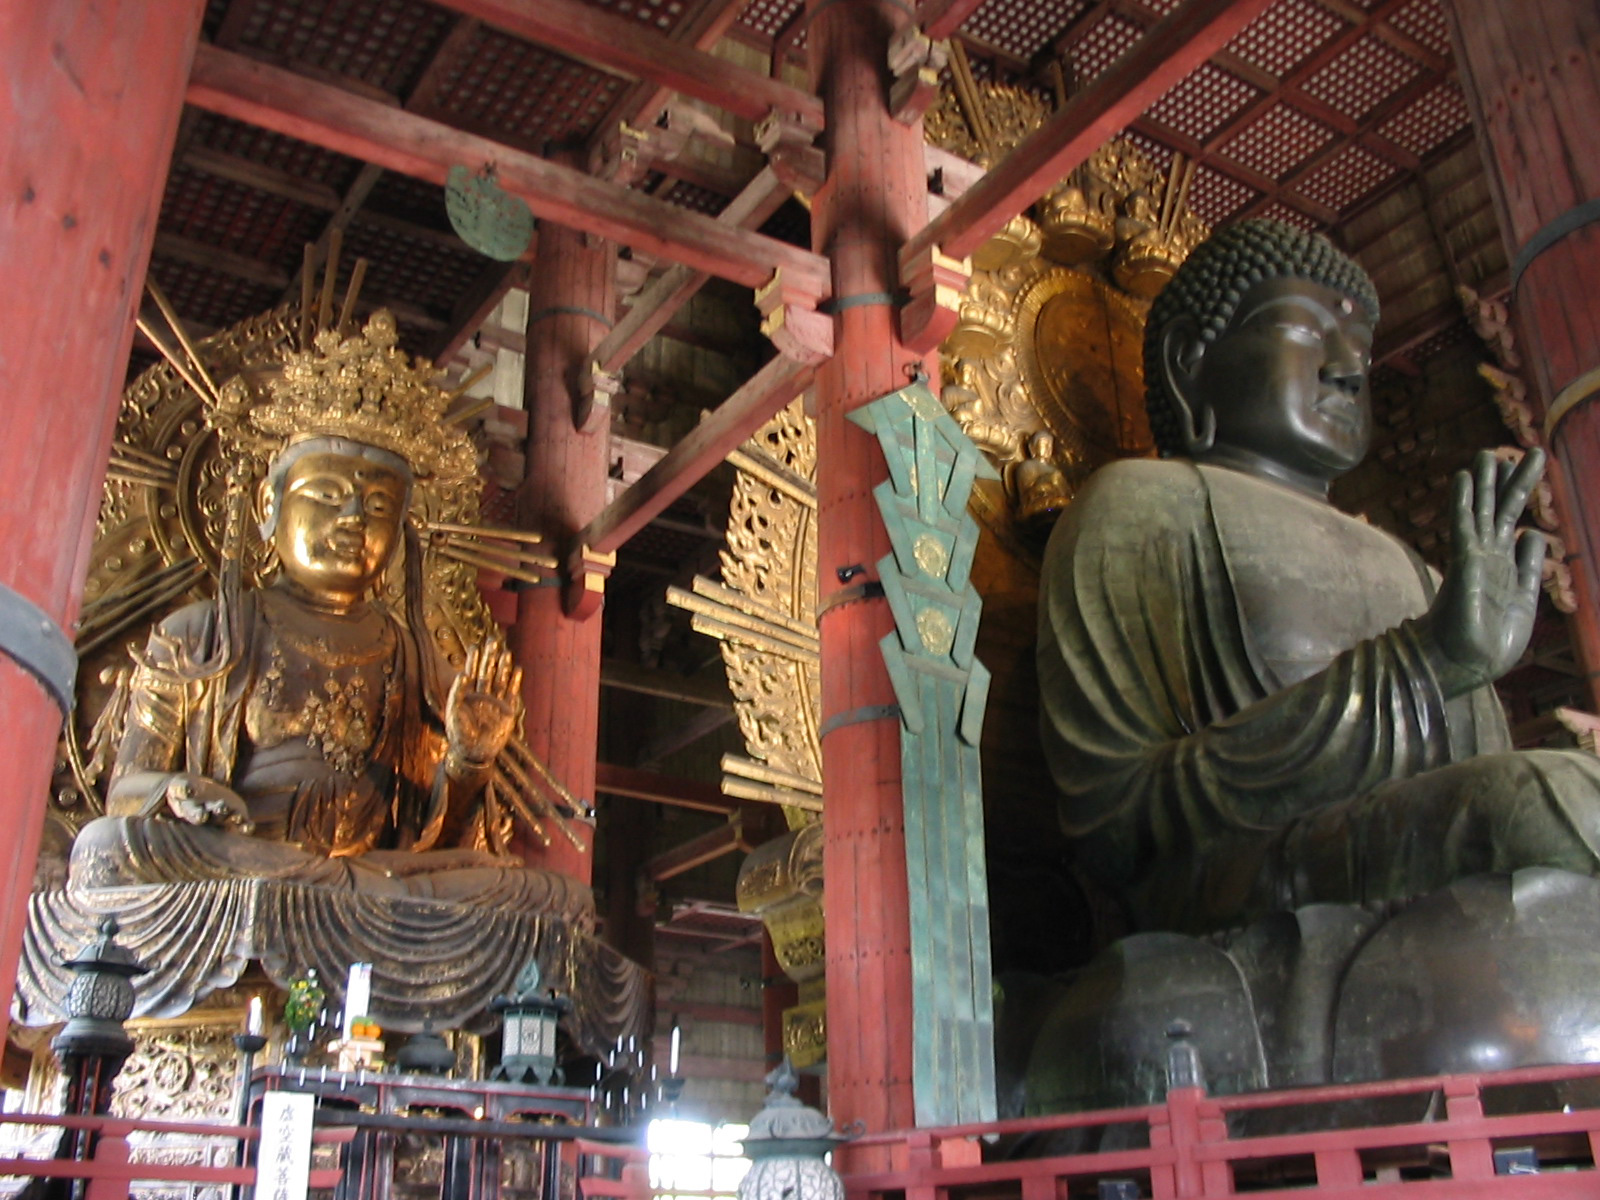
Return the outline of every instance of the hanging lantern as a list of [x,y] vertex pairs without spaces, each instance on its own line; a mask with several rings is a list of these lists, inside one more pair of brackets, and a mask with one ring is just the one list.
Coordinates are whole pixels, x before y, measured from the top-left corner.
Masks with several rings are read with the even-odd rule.
[[770,1089],[764,1109],[752,1120],[742,1148],[753,1165],[737,1188],[737,1200],[845,1200],[845,1186],[824,1158],[836,1145],[849,1139],[836,1133],[826,1115],[802,1103],[795,1094],[799,1080],[787,1055],[780,1065],[765,1077]]
[[561,1016],[571,1007],[570,1001],[541,986],[537,961],[530,960],[517,977],[513,995],[496,997],[490,1007],[503,1014],[502,1050],[501,1061],[492,1074],[493,1079],[544,1085],[561,1081],[557,1065],[557,1030]]

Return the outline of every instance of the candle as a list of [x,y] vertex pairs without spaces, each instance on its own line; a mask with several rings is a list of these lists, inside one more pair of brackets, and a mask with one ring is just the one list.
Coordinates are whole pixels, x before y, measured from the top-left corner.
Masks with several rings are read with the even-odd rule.
[[251,997],[249,1002],[246,1031],[249,1035],[260,1036],[264,1030],[263,999],[258,995]]
[[366,1017],[370,1001],[372,968],[372,963],[351,963],[347,976],[344,1014],[341,1030],[342,1035],[347,1041],[352,1035],[351,1025],[358,1019]]
[[674,1076],[678,1075],[681,1028],[675,1021],[671,1031],[669,1059],[669,1075]]

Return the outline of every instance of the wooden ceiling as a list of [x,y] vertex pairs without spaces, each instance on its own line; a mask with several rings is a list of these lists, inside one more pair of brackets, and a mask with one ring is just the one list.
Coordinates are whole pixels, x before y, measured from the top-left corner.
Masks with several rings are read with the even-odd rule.
[[[1161,160],[1177,150],[1199,161],[1191,202],[1212,223],[1259,212],[1336,236],[1393,193],[1423,187],[1429,168],[1470,143],[1466,109],[1454,79],[1440,0],[1277,0],[1220,51],[1157,100],[1127,131]],[[331,229],[342,230],[346,260],[361,254],[372,261],[365,296],[396,311],[412,349],[440,357],[458,348],[517,275],[466,248],[448,228],[440,185],[211,111],[190,108],[184,121],[162,210],[152,272],[185,317],[203,330],[227,325],[293,294],[307,241],[326,245]],[[410,114],[527,154],[570,153],[572,162],[614,172],[618,130],[656,127],[674,93],[628,75],[623,50],[606,69],[496,27],[493,18],[541,10],[532,2],[439,5],[410,0],[210,0],[201,36],[211,50],[288,71],[307,84]],[[1067,62],[1079,88],[1087,86],[1177,7],[1180,0],[924,0],[924,20],[961,23],[958,31],[979,74],[1011,81],[1037,79],[1051,57]],[[566,8],[630,22],[646,35],[641,55],[672,40],[688,54],[723,43],[724,61],[766,67],[776,52],[779,77],[791,80],[803,59],[805,24],[801,0],[567,0]],[[759,95],[735,115],[675,102],[671,123],[686,127],[674,151],[652,149],[630,186],[685,211],[714,216],[749,181],[764,161],[752,144],[750,115],[764,103]],[[1442,279],[1440,247],[1386,245],[1416,267],[1376,271],[1385,302],[1406,311],[1405,296]],[[806,222],[791,204],[766,223],[766,231],[795,245],[806,243]],[[1447,225],[1421,239],[1436,243],[1450,233]]]

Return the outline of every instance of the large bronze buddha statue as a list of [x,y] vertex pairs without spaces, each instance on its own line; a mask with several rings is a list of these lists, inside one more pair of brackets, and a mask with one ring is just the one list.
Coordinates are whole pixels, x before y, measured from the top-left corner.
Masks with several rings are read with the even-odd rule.
[[[511,851],[515,818],[563,821],[530,782],[539,767],[519,741],[521,674],[493,636],[470,649],[454,674],[426,626],[422,543],[409,516],[418,493],[475,480],[475,454],[463,430],[442,419],[450,397],[397,348],[393,318],[379,312],[359,334],[321,333],[313,349],[289,352],[264,384],[239,376],[217,392],[207,417],[233,467],[232,517],[215,596],[180,608],[158,624],[135,661],[105,814],[85,825],[74,842],[65,890],[36,896],[34,925],[43,938],[68,945],[78,925],[115,910],[130,944],[156,969],[141,993],[140,1011],[169,1016],[236,978],[249,958],[260,959],[280,984],[311,967],[335,983],[353,959],[375,961],[374,1011],[396,1026],[470,1019],[534,957],[563,990],[588,987],[578,1014],[595,1043],[635,1032],[643,1013],[643,973],[593,942],[594,904],[588,887],[567,875],[526,867]],[[23,992],[47,1016],[60,980],[38,953],[23,963]],[[243,585],[243,510],[252,500],[259,520],[262,585]],[[404,584],[385,589],[398,558]]]
[[[1454,481],[1451,555],[1441,577],[1395,538],[1330,506],[1327,486],[1362,461],[1372,433],[1367,378],[1378,300],[1363,271],[1321,238],[1256,219],[1224,229],[1194,251],[1153,307],[1146,333],[1146,379],[1151,422],[1164,458],[1115,462],[1091,478],[1054,530],[1043,565],[1038,654],[1045,746],[1080,866],[1120,898],[1144,940],[1112,949],[1116,965],[1091,967],[1100,998],[1080,987],[1034,1048],[1030,1104],[1049,1109],[1073,1098],[1130,1099],[1142,1088],[1062,1083],[1073,1038],[1100,1036],[1138,1008],[1156,1046],[1166,1019],[1184,1017],[1221,1038],[1229,1021],[1196,997],[1246,987],[1236,1009],[1269,1027],[1231,1067],[1235,1088],[1389,1071],[1373,1054],[1342,1070],[1327,1042],[1339,1014],[1360,1006],[1337,987],[1361,986],[1360,956],[1409,919],[1448,939],[1466,925],[1386,911],[1506,872],[1526,896],[1532,878],[1585,905],[1600,871],[1600,759],[1574,752],[1514,752],[1491,683],[1518,661],[1531,633],[1543,553],[1541,536],[1515,527],[1543,465],[1538,451],[1511,465],[1485,453]],[[1321,983],[1294,982],[1294,971],[1315,958]],[[1291,1053],[1282,1030],[1303,1024]],[[1207,942],[1171,938],[1177,932],[1215,935]]]

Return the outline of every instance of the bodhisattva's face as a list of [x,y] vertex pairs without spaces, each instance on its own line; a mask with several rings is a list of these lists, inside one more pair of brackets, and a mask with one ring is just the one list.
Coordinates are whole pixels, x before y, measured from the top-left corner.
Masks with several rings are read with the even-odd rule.
[[361,456],[319,450],[305,455],[290,465],[283,482],[281,506],[273,539],[288,585],[311,597],[339,604],[349,604],[363,597],[380,579],[397,544],[406,505],[407,479],[394,468]]
[[1210,407],[1215,416],[1215,438],[1212,452],[1198,456],[1272,476],[1312,491],[1325,491],[1327,483],[1352,469],[1365,457],[1371,441],[1372,420],[1367,381],[1374,331],[1360,306],[1341,292],[1305,279],[1279,278],[1257,283],[1245,294],[1226,329],[1205,352],[1194,375],[1193,397]]

